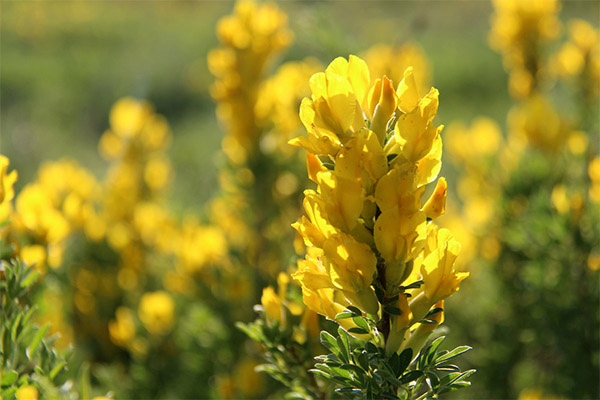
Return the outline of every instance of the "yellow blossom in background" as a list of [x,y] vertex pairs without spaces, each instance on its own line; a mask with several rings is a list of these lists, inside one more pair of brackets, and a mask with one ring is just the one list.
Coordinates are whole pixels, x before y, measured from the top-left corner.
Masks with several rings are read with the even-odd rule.
[[391,46],[380,44],[372,46],[366,51],[361,54],[361,58],[369,65],[370,74],[372,81],[385,75],[393,82],[400,82],[403,78],[404,71],[409,67],[413,67],[415,74],[415,81],[419,92],[424,93],[429,89],[431,78],[431,65],[423,49],[415,43],[407,43],[397,46]]
[[592,202],[596,203],[600,203],[600,157],[596,155],[589,164],[588,169],[588,173],[591,183],[588,196]]
[[249,155],[256,148],[260,130],[254,112],[258,99],[261,79],[273,56],[288,46],[292,38],[292,34],[287,28],[287,16],[271,3],[259,4],[250,0],[237,2],[233,15],[223,18],[217,28],[217,33],[222,46],[210,52],[208,58],[209,71],[217,78],[211,89],[211,95],[218,101],[217,115],[226,124],[227,134],[223,142],[223,148],[231,163],[238,165],[244,163]]
[[292,154],[294,148],[287,145],[288,141],[296,135],[301,125],[297,110],[297,106],[302,98],[310,94],[307,82],[310,77],[320,69],[320,64],[315,59],[308,59],[304,61],[284,63],[278,68],[274,75],[263,81],[260,86],[255,107],[255,111],[258,125],[263,126],[273,125],[273,129],[262,136],[260,140],[260,145],[264,152],[269,153],[278,152],[288,155]]
[[10,215],[13,209],[12,202],[14,195],[14,190],[13,186],[17,179],[17,171],[13,170],[10,173],[8,172],[9,160],[6,156],[0,154],[0,221],[5,221]]
[[39,394],[36,388],[32,386],[28,385],[24,385],[26,386],[22,386],[16,391],[15,396],[17,400],[38,400],[39,396]]
[[495,0],[493,3],[495,11],[491,19],[492,27],[489,37],[490,46],[502,54],[505,67],[510,72],[509,88],[512,95],[517,98],[525,98],[537,89],[540,72],[544,72],[545,66],[539,58],[539,53],[542,45],[556,38],[560,34],[561,26],[558,16],[561,6],[557,0],[531,0],[527,1],[513,0]]
[[120,346],[125,347],[131,342],[135,335],[136,330],[135,326],[134,313],[129,309],[125,307],[119,307],[116,311],[114,320],[110,321],[108,326],[111,339],[114,343]]
[[547,100],[539,95],[534,95],[522,104],[511,109],[508,116],[509,135],[513,135],[518,138],[526,139],[530,146],[549,152],[556,152],[561,149],[571,133],[566,123]]
[[145,328],[152,334],[163,334],[168,333],[172,326],[174,321],[175,304],[172,298],[167,292],[160,291],[146,293],[141,297],[138,311],[138,315]]
[[584,75],[586,79],[584,90],[589,90],[593,95],[598,96],[598,86],[600,83],[600,38],[598,30],[591,26],[588,22],[577,19],[569,20],[568,26],[569,40],[563,44],[555,56],[553,67],[560,76],[568,78],[580,75]]

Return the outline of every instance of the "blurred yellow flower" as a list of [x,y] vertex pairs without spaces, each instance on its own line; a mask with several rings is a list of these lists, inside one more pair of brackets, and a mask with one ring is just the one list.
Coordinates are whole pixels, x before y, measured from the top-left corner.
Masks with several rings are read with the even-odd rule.
[[164,334],[169,332],[173,324],[175,307],[175,304],[172,298],[167,292],[161,291],[147,292],[141,297],[138,309],[138,315],[145,328],[152,334]]
[[39,396],[38,391],[35,387],[28,385],[24,385],[26,386],[22,386],[16,391],[15,396],[17,400],[38,400]]

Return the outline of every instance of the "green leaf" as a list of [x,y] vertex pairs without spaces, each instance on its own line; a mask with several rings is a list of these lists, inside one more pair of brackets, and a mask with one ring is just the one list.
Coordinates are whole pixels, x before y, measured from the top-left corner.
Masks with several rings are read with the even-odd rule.
[[58,375],[65,365],[66,364],[65,361],[62,361],[53,367],[49,374],[49,377],[52,381]]
[[328,162],[324,162],[321,164],[325,167],[330,170],[334,170],[335,166],[333,163]]
[[334,338],[332,335],[325,331],[321,331],[320,336],[320,341],[322,345],[328,349],[328,350],[337,355],[339,353],[338,346],[335,336]]
[[406,369],[409,365],[412,360],[413,354],[413,350],[409,348],[406,349],[400,353],[399,357],[399,361],[398,370],[395,370],[396,376],[399,377]]
[[410,382],[414,381],[421,377],[423,375],[423,371],[417,370],[412,370],[414,371],[410,371],[402,376],[399,380],[402,384],[406,384]]
[[1,381],[1,386],[4,387],[12,385],[13,383],[17,381],[18,377],[18,373],[16,371],[12,370],[4,374]]
[[362,317],[355,317],[351,319],[358,327],[368,332],[370,331],[370,328],[366,320]]
[[11,339],[14,343],[17,340],[18,330],[20,322],[23,316],[23,314],[18,314],[14,321],[13,321],[11,329]]
[[376,345],[375,345],[371,342],[366,342],[365,345],[365,349],[368,353],[377,354],[379,351]]
[[356,334],[369,334],[369,331],[363,329],[358,327],[353,327],[349,329],[348,328],[348,332]]
[[435,364],[439,364],[456,357],[472,349],[470,346],[459,346],[451,351],[442,355],[435,360]]
[[428,312],[424,318],[425,319],[427,319],[432,316],[438,314],[438,313],[443,311],[443,308],[439,307],[435,307]]
[[403,286],[404,291],[405,290],[412,289],[416,289],[420,288],[420,287],[424,282],[425,281],[421,280],[412,283],[406,286]]
[[346,332],[343,328],[339,327],[338,332],[339,336],[336,341],[340,350],[340,357],[344,362],[348,363],[350,360],[350,349],[348,336]]
[[356,365],[352,364],[344,364],[339,367],[345,370],[351,371],[355,373],[360,375],[364,375],[365,373],[365,371],[363,369]]
[[354,316],[354,314],[352,312],[348,311],[344,311],[339,313],[335,316],[335,318],[336,320],[349,318]]
[[28,275],[21,283],[21,287],[23,288],[27,288],[32,284],[33,284],[38,277],[39,277],[40,273],[39,271],[34,271],[34,272]]
[[445,336],[440,336],[433,341],[429,347],[427,353],[426,352],[427,357],[426,359],[428,364],[431,362],[437,350],[445,338]]
[[26,355],[29,360],[32,356],[38,348],[43,338],[46,334],[50,328],[50,324],[46,324],[43,328],[39,329],[31,342],[26,350]]
[[348,310],[354,314],[358,316],[360,316],[362,315],[362,311],[356,307],[354,306],[348,306],[347,309]]
[[397,307],[391,306],[385,306],[384,309],[384,311],[388,314],[396,316],[400,316],[403,314],[402,310]]

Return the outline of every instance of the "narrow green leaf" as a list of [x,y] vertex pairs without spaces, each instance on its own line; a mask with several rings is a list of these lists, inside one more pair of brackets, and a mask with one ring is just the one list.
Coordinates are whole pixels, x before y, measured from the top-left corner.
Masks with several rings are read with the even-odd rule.
[[399,377],[406,369],[409,365],[412,360],[413,354],[413,353],[412,349],[408,348],[407,347],[399,356],[399,364],[397,372],[395,369],[396,377]]
[[406,384],[410,382],[414,381],[421,377],[423,375],[423,371],[417,370],[412,370],[414,371],[410,371],[402,376],[399,380],[402,384]]
[[344,362],[348,363],[350,360],[350,349],[348,336],[346,332],[343,328],[339,327],[338,330],[339,337],[337,339],[338,346],[340,350],[340,357]]
[[338,346],[336,339],[332,335],[325,331],[321,331],[320,336],[320,341],[322,345],[328,349],[328,350],[337,355],[339,353]]
[[365,350],[369,353],[373,354],[377,354],[378,353],[378,349],[376,345],[375,345],[371,342],[366,342],[365,345]]
[[437,358],[435,362],[437,364],[439,364],[456,357],[472,349],[470,346],[460,346],[443,355]]
[[352,364],[344,364],[339,367],[345,370],[351,371],[355,373],[360,375],[364,375],[365,373],[365,371],[363,369],[356,365]]
[[40,273],[39,271],[34,271],[25,278],[21,283],[21,287],[23,288],[27,288],[32,284],[33,284],[38,277],[39,277]]
[[425,281],[421,280],[412,283],[406,286],[403,286],[404,291],[405,290],[412,289],[416,289],[420,288],[420,287],[424,282]]
[[58,375],[65,365],[66,364],[65,361],[61,361],[55,366],[53,368],[50,372],[49,375],[49,377],[52,381]]
[[18,331],[23,314],[18,314],[14,321],[13,322],[11,329],[11,339],[14,343],[17,339]]
[[369,331],[363,329],[358,327],[353,327],[349,329],[348,328],[348,332],[356,334],[369,334]]
[[336,320],[350,318],[354,316],[354,315],[352,312],[348,311],[344,311],[339,313],[335,316],[335,318]]
[[362,317],[355,317],[351,319],[358,327],[368,332],[370,331],[370,328],[366,320]]
[[347,309],[348,310],[354,314],[358,316],[360,316],[362,315],[362,311],[356,307],[354,306],[348,306]]
[[397,307],[391,306],[385,306],[384,309],[384,311],[388,314],[396,316],[400,316],[403,314],[402,310]]
[[43,338],[46,334],[50,328],[50,324],[46,324],[43,328],[39,329],[31,342],[26,350],[26,355],[29,360],[32,356],[38,348]]
[[429,311],[424,318],[425,319],[427,319],[432,316],[438,314],[438,313],[443,311],[443,308],[439,307],[435,307]]

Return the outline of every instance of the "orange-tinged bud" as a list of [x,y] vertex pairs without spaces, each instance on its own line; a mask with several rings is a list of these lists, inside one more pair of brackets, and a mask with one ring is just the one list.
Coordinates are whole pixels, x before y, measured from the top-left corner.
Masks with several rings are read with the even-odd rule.
[[323,166],[321,162],[317,156],[311,153],[307,152],[306,156],[308,175],[313,182],[318,183],[317,178],[317,173],[321,171],[327,170],[327,168]]
[[445,178],[441,177],[438,181],[435,189],[431,196],[426,203],[423,208],[423,210],[426,214],[428,218],[434,219],[444,214],[445,212],[445,208],[447,189],[447,184]]
[[[371,109],[373,116],[371,126],[371,130],[376,133],[380,143],[384,142],[387,126],[390,119],[393,115],[397,107],[398,101],[397,96],[393,88],[392,81],[385,76],[381,79],[378,79],[373,87],[370,95],[371,99]],[[376,105],[373,104],[377,101]]]

